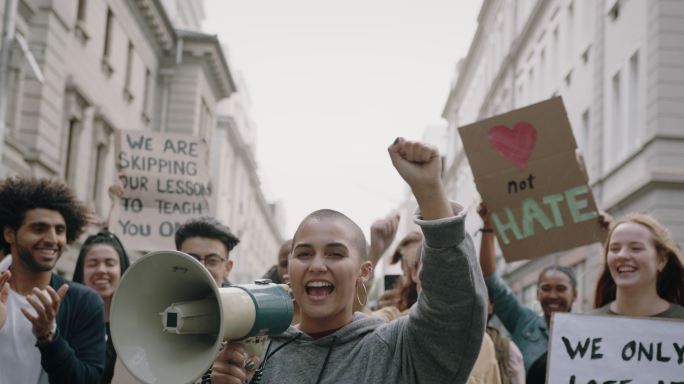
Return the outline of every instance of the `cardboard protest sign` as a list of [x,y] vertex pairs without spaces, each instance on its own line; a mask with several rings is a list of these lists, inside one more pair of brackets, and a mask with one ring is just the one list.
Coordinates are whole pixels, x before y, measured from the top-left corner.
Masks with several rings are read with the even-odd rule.
[[115,140],[116,166],[124,192],[122,197],[114,209],[110,225],[127,249],[146,251],[166,249],[175,249],[173,238],[176,229],[183,223],[191,218],[210,215],[209,208],[209,201],[212,191],[209,179],[208,166],[208,146],[204,140],[189,135],[171,134],[133,130],[116,131]]
[[552,321],[552,326],[547,365],[547,383],[586,384],[590,383],[675,384],[684,384],[684,320],[676,320],[649,318],[634,318],[618,316],[597,316],[562,313],[554,313]]
[[598,223],[598,214],[586,175],[577,158],[575,140],[561,98],[556,98],[458,128],[480,194],[486,204],[505,259],[509,261],[534,258],[603,240],[604,234]]

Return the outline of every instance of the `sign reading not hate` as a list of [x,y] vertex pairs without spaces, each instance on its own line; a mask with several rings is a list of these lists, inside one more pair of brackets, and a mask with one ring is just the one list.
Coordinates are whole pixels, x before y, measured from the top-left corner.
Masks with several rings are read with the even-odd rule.
[[547,383],[572,384],[684,384],[684,321],[652,318],[634,318],[619,316],[598,316],[563,313],[553,314],[547,369]]
[[117,203],[113,212],[110,227],[121,239],[127,249],[144,251],[164,249],[175,249],[173,237],[178,227],[189,219],[209,215],[209,202],[212,192],[208,171],[208,146],[204,140],[188,135],[162,133],[133,130],[116,131],[115,140],[115,151],[117,171],[124,191],[123,196]]
[[549,100],[458,128],[472,170],[478,190],[490,213],[490,217],[505,259],[509,261],[534,258],[603,240],[605,234],[599,225],[597,209],[583,168],[576,154],[576,143],[561,98],[557,97]]

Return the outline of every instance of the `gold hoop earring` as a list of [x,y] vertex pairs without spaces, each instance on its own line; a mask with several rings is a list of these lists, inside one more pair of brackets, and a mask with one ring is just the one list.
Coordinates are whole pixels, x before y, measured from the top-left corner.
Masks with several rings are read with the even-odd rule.
[[368,293],[364,283],[362,282],[361,284],[363,288],[365,295],[365,302],[362,303],[360,298],[359,295],[359,291],[357,287],[357,292],[356,297],[357,295],[357,300],[361,307],[363,307],[366,305],[368,298]]

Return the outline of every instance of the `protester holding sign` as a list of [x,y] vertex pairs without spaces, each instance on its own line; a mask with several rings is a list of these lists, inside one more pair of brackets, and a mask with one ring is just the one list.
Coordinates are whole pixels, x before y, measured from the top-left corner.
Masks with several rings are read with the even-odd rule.
[[576,280],[573,270],[562,266],[551,266],[544,269],[539,275],[537,297],[542,307],[543,317],[538,316],[535,312],[521,304],[506,283],[496,273],[495,238],[486,206],[481,203],[478,212],[483,221],[482,236],[480,252],[480,262],[485,281],[494,305],[494,312],[510,333],[513,341],[522,351],[526,371],[530,369],[531,364],[546,352],[548,345],[548,326],[552,312],[570,312],[577,297]]
[[[89,236],[85,241],[78,255],[72,281],[86,285],[98,292],[105,304],[106,348],[106,356],[104,373],[101,383],[111,383],[115,373],[117,355],[112,342],[109,324],[109,318],[111,302],[119,282],[123,274],[129,266],[130,262],[125,250],[117,237],[112,233],[105,229],[94,235]],[[123,372],[122,364],[118,364],[119,370]]]
[[[295,232],[293,252],[288,267],[294,297],[302,309],[302,320],[298,327],[291,327],[281,336],[273,338],[262,359],[261,383],[463,383],[467,380],[482,343],[485,321],[485,290],[470,238],[464,231],[465,212],[461,206],[449,204],[440,177],[440,158],[437,150],[422,143],[398,140],[388,148],[394,167],[411,188],[421,212],[414,221],[422,228],[424,237],[422,278],[423,290],[409,316],[389,323],[352,310],[356,288],[370,276],[371,261],[365,261],[366,243],[362,230],[349,218],[334,210],[319,210],[306,217]],[[244,382],[253,373],[245,369],[244,348],[238,344],[229,344],[223,350],[214,366],[213,383]]]
[[647,316],[684,319],[684,268],[682,264],[682,253],[666,228],[650,215],[635,213],[627,215],[615,223],[611,228],[608,239],[604,246],[605,267],[597,283],[595,295],[595,314],[608,314],[632,316]]

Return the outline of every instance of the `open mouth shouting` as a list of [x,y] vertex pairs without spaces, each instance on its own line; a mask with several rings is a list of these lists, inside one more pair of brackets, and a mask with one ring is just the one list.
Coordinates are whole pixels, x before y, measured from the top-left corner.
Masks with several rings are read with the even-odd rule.
[[319,280],[314,280],[308,282],[305,286],[305,290],[310,299],[316,301],[325,299],[329,295],[335,290],[335,286],[331,283],[327,281]]

